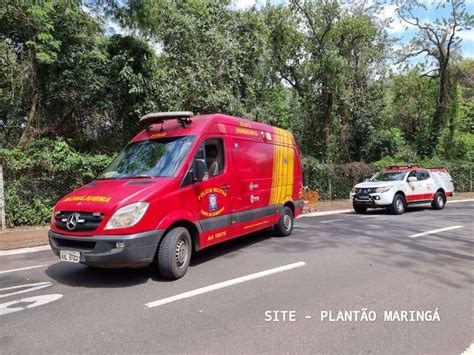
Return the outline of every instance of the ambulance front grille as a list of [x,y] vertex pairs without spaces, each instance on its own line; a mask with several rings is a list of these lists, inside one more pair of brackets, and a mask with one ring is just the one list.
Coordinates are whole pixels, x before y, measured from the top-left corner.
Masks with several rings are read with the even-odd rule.
[[[75,232],[94,231],[100,224],[104,218],[104,214],[99,213],[95,212],[88,212],[62,211],[55,216],[55,223],[57,228],[68,231]],[[75,228],[68,228],[68,218],[74,213],[76,213],[80,216],[78,216]]]
[[356,193],[363,193],[367,194],[374,193],[376,192],[376,188],[356,188]]

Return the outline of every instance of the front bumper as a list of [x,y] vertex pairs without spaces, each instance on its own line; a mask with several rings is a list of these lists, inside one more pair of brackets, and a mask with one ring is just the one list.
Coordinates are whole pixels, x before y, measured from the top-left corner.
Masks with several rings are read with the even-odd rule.
[[385,193],[373,193],[369,194],[357,193],[350,193],[350,197],[354,205],[360,206],[364,206],[370,208],[388,207],[393,201],[393,197],[391,193]]
[[[164,233],[163,229],[148,232],[126,235],[101,235],[90,237],[79,237],[60,234],[50,230],[48,233],[50,245],[55,255],[60,256],[60,250],[80,251],[80,263],[90,266],[108,268],[135,267],[144,267],[152,262],[156,252],[159,243]],[[123,247],[117,247],[117,242],[125,243]]]

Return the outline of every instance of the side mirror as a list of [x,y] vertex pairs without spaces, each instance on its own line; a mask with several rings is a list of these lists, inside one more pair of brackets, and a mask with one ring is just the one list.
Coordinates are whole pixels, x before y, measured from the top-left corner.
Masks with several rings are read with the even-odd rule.
[[207,165],[204,159],[195,159],[193,163],[193,181],[206,181],[208,178],[208,170]]
[[417,181],[417,177],[413,176],[409,176],[411,177],[408,177],[408,182],[412,182]]

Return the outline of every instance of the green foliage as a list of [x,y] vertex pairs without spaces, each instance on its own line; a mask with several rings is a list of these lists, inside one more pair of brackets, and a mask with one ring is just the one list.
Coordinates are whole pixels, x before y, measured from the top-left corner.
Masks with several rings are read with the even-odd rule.
[[371,165],[363,163],[331,164],[320,163],[312,157],[307,156],[302,158],[302,163],[304,175],[303,181],[304,185],[309,187],[310,189],[319,191],[321,199],[347,199],[352,188],[356,184],[368,178],[374,174],[375,170]]
[[58,199],[76,188],[90,181],[110,163],[110,157],[102,155],[87,155],[78,153],[63,139],[52,140],[46,139],[40,139],[30,144],[25,151],[18,149],[0,149],[0,162],[3,166],[5,183],[6,217],[9,226],[43,224],[49,222],[51,215],[52,208]]
[[372,139],[372,143],[370,148],[372,152],[371,160],[377,160],[384,156],[396,156],[400,150],[406,143],[404,138],[401,132],[398,128],[382,129],[374,135]]
[[421,72],[416,69],[407,72],[401,75],[392,75],[392,85],[391,89],[392,101],[392,109],[393,121],[402,131],[407,142],[411,144],[415,143],[418,132],[429,130],[431,123],[432,115],[434,114],[436,95],[436,81],[428,77],[421,77]]

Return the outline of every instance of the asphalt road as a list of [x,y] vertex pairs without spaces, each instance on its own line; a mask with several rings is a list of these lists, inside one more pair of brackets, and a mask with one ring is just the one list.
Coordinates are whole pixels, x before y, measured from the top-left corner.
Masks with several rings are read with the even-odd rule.
[[[0,353],[79,353],[89,352],[112,353],[296,353],[460,354],[474,341],[473,235],[474,202],[450,204],[441,212],[426,208],[411,208],[402,216],[393,216],[378,210],[362,216],[350,213],[298,218],[293,235],[286,238],[274,238],[267,232],[250,235],[209,249],[195,255],[187,275],[178,281],[170,282],[162,280],[149,269],[133,270],[96,270],[77,264],[61,262],[48,251],[0,257]],[[384,320],[384,311],[418,311],[425,315],[438,309],[440,320],[427,321]],[[335,321],[338,311],[352,313],[363,309],[376,312],[376,321]],[[180,299],[173,296],[212,285],[208,292]],[[413,237],[417,234],[446,227],[458,227],[446,231]],[[270,311],[294,311],[283,320],[283,313],[278,313],[278,322]],[[150,308],[146,304],[164,299],[167,303]],[[321,319],[321,312],[331,312],[334,320]],[[290,264],[287,270],[275,269]],[[254,274],[273,269],[269,274]],[[246,279],[235,279],[247,275],[253,275]]]

